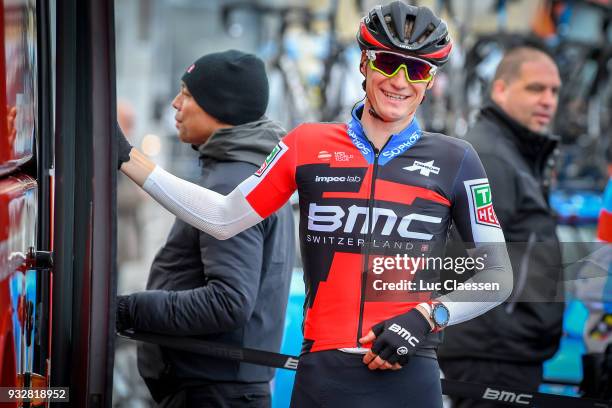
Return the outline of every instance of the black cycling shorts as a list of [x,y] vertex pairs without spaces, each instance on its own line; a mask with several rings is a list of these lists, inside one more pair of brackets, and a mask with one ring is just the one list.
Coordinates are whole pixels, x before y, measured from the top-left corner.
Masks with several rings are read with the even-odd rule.
[[366,408],[378,407],[401,408],[442,408],[442,394],[438,361],[432,358],[413,356],[403,368],[397,371],[387,370],[370,371],[362,361],[363,355],[345,353],[337,350],[330,350],[304,354],[300,359],[298,371],[295,380],[290,407],[295,408],[335,408],[339,407]]

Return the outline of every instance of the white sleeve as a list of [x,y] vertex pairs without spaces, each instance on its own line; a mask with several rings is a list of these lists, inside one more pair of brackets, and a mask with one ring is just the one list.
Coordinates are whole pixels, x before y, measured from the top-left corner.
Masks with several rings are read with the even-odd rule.
[[143,185],[143,189],[165,208],[182,220],[220,240],[227,239],[256,224],[263,220],[253,209],[238,187],[226,196],[179,178],[167,172],[157,165]]
[[452,215],[459,233],[463,241],[467,246],[467,251],[470,258],[482,260],[483,268],[477,271],[466,283],[478,285],[489,283],[499,285],[499,290],[488,291],[484,290],[453,290],[436,300],[443,302],[450,312],[450,318],[449,325],[457,324],[476,317],[503,303],[510,295],[513,289],[513,276],[512,267],[507,251],[503,232],[493,209],[493,199],[490,186],[483,166],[476,152],[471,145],[467,145],[462,163],[458,171],[453,190],[453,200]]
[[436,299],[444,304],[450,312],[450,319],[448,325],[458,324],[474,318],[485,313],[495,307],[501,304],[510,296],[513,286],[513,280],[512,269],[504,241],[480,246],[476,248],[467,250],[469,256],[474,259],[484,259],[485,268],[477,273],[465,282],[472,284],[481,284],[494,283],[499,285],[500,291],[464,291],[456,290]]

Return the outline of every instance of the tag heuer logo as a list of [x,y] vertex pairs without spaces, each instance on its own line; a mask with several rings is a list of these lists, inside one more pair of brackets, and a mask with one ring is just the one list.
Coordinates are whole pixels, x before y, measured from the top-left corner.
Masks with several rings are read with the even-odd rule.
[[477,223],[486,225],[500,227],[499,223],[493,208],[491,193],[489,183],[482,184],[474,185],[470,186],[472,194],[472,198],[474,205],[474,209]]
[[267,157],[264,162],[259,169],[255,172],[255,176],[260,177],[264,174],[269,167],[273,164],[275,160],[279,158],[286,149],[282,142],[275,146],[275,147],[272,151]]
[[409,171],[419,171],[420,174],[424,176],[429,177],[430,173],[439,174],[440,168],[433,165],[434,164],[434,160],[427,162],[422,162],[415,160],[411,166],[405,167],[402,169]]

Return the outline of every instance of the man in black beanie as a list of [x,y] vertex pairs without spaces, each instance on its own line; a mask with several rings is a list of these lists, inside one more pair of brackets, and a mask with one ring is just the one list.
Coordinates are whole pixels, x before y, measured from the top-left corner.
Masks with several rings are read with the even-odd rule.
[[[284,318],[294,257],[294,225],[290,206],[286,205],[270,218],[225,241],[219,241],[180,220],[176,220],[165,244],[157,253],[151,268],[146,291],[119,297],[117,301],[117,328],[184,336],[198,336],[203,339],[233,346],[278,352],[281,344]],[[281,127],[263,116],[268,102],[268,83],[263,62],[253,55],[232,50],[203,56],[188,68],[182,78],[181,89],[171,104],[176,110],[175,120],[181,142],[197,145],[202,171],[198,184],[221,194],[228,194],[243,180],[253,174],[285,133]],[[142,343],[138,351],[139,370],[155,400],[163,407],[270,407],[270,382],[275,371],[271,368],[224,360]]]

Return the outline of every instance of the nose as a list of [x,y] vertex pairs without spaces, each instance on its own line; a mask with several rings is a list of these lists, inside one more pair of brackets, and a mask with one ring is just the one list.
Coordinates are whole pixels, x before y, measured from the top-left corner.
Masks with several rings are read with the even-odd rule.
[[180,110],[182,98],[181,95],[180,91],[175,97],[172,102],[172,107],[177,110]]
[[400,89],[404,88],[409,85],[409,83],[407,79],[407,69],[405,65],[402,65],[397,73],[393,77],[389,78],[391,83],[395,88]]

